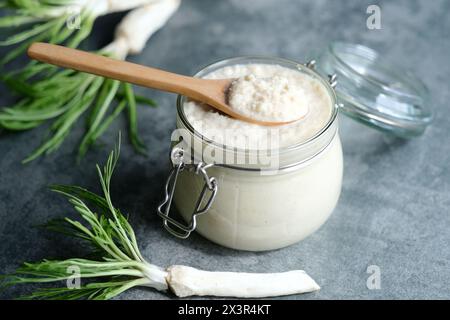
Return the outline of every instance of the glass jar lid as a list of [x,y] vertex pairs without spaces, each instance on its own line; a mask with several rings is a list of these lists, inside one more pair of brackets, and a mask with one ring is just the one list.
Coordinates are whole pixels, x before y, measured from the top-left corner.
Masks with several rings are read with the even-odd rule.
[[422,81],[407,71],[385,62],[376,51],[362,45],[335,42],[330,44],[318,59],[317,68],[319,72],[325,75],[336,74],[338,81],[336,92],[341,109],[346,115],[375,128],[403,137],[411,137],[421,135],[432,120],[432,113],[429,103],[429,93]]

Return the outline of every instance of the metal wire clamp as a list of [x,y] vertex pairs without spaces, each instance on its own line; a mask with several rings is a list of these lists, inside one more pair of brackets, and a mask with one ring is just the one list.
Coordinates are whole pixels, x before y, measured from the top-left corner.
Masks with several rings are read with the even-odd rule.
[[[161,204],[158,206],[157,211],[158,215],[162,218],[164,227],[168,232],[177,237],[183,239],[188,238],[192,231],[194,231],[197,225],[197,217],[202,214],[206,213],[210,208],[217,194],[218,186],[216,179],[208,176],[207,169],[213,166],[213,164],[206,164],[202,162],[196,163],[185,163],[183,160],[184,150],[177,147],[171,151],[171,158],[173,165],[165,185],[165,197]],[[204,181],[204,185],[197,200],[189,223],[187,224],[180,222],[169,216],[173,198],[179,174],[185,170],[191,171],[194,173],[202,177]],[[206,196],[209,192],[209,197]]]
[[[328,82],[333,90],[334,89],[337,85],[337,75],[335,72],[334,74],[328,75]],[[316,70],[317,62],[316,60],[311,60],[303,64],[308,68],[314,70]]]

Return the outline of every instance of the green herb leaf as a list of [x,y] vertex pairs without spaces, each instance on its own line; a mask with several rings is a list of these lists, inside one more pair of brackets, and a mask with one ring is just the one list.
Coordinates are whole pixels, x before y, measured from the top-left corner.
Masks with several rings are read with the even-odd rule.
[[[101,253],[99,260],[93,260],[82,258],[74,258],[63,260],[44,260],[34,263],[25,263],[12,274],[2,276],[2,284],[4,288],[18,284],[37,283],[41,284],[66,281],[66,287],[54,288],[42,288],[29,295],[22,297],[22,299],[109,299],[133,287],[148,285],[152,282],[147,276],[149,268],[154,268],[142,256],[138,247],[134,231],[123,214],[112,203],[110,192],[111,179],[119,158],[120,150],[120,135],[119,142],[115,150],[111,152],[106,164],[103,168],[97,167],[98,172],[103,192],[101,196],[79,187],[55,185],[52,190],[65,196],[80,216],[81,220],[74,220],[67,218],[50,221],[46,226],[48,229],[79,238],[95,246],[96,253]],[[100,210],[102,214],[94,213],[93,208]],[[77,288],[76,278],[82,280]],[[97,281],[103,279],[102,283]]]
[[[87,126],[78,148],[78,159],[79,161],[119,115],[127,108],[131,143],[138,152],[144,154],[146,150],[138,135],[137,122],[137,103],[156,106],[153,100],[143,97],[135,97],[131,85],[123,85],[119,82],[89,75],[71,70],[62,70],[50,65],[32,61],[23,68],[8,73],[3,72],[0,80],[23,98],[14,105],[0,109],[0,128],[12,131],[30,130],[53,120],[49,137],[44,140],[40,146],[24,159],[22,163],[28,163],[43,155],[53,152],[59,148],[81,117],[86,113],[90,114]],[[64,8],[72,4],[75,0],[8,0],[0,3],[12,13],[0,18],[0,29],[13,29],[18,31],[6,39],[0,41],[0,46],[7,46],[12,48],[0,61],[0,65],[4,65],[24,53],[31,43],[38,41],[46,41],[57,44],[62,43],[70,47],[77,47],[90,33],[97,16],[90,11],[84,9],[80,13],[81,24],[80,29],[68,28],[66,24],[70,16]]]

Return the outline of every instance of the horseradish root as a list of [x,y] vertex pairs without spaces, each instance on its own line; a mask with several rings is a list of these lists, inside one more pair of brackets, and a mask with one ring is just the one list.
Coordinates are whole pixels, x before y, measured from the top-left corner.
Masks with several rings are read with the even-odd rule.
[[135,10],[131,12],[125,17],[116,30],[116,38],[119,41],[124,40],[127,44],[128,50],[128,54],[137,54],[141,53],[147,41],[151,36],[155,32],[165,25],[170,17],[176,12],[182,0],[159,0]]
[[195,296],[219,296],[224,297],[255,298],[279,296],[297,294],[315,291],[320,289],[316,282],[303,271],[298,270],[280,273],[256,273],[212,272],[195,269],[190,267],[177,265],[168,268],[168,273],[167,280],[169,288],[179,297]]

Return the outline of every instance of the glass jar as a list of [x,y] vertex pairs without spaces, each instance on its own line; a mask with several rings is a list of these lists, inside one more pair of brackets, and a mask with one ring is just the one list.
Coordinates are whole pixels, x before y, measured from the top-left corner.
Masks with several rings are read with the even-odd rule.
[[[168,231],[177,237],[186,238],[195,230],[208,239],[224,246],[237,249],[258,251],[281,248],[301,240],[319,228],[331,214],[340,196],[343,168],[343,158],[338,131],[337,114],[339,108],[346,115],[380,131],[402,138],[410,138],[423,134],[433,118],[428,90],[423,82],[409,71],[388,62],[376,51],[360,44],[336,42],[331,44],[319,55],[316,72],[314,60],[304,65],[283,59],[258,57],[241,57],[220,61],[201,70],[195,76],[202,77],[216,70],[230,65],[255,63],[279,65],[308,75],[318,80],[329,98],[332,111],[328,121],[317,134],[302,143],[280,148],[272,147],[267,155],[265,150],[241,150],[221,145],[201,135],[189,122],[183,108],[185,98],[180,96],[177,101],[177,126],[182,132],[175,132],[171,141],[181,141],[174,144],[171,156],[173,167],[166,184],[164,200],[157,211]],[[185,222],[181,222],[169,215],[173,200]],[[245,162],[249,158],[278,161],[261,161]],[[341,81],[335,92],[337,75]],[[232,163],[226,162],[228,158],[235,159]],[[219,161],[215,154],[222,155]]]
[[[219,144],[204,137],[194,129],[184,113],[185,97],[178,97],[177,106],[177,128],[181,130],[172,137],[177,143],[173,145],[171,158],[174,166],[166,185],[166,199],[158,208],[159,215],[163,218],[165,228],[177,237],[186,238],[194,230],[211,241],[230,248],[257,251],[277,249],[298,242],[312,233],[325,223],[337,204],[341,189],[343,169],[343,158],[341,144],[338,133],[337,106],[334,88],[336,84],[335,76],[326,80],[315,71],[313,63],[305,65],[283,59],[256,57],[239,57],[218,62],[203,69],[194,76],[201,77],[213,71],[227,66],[239,64],[274,64],[303,73],[317,80],[323,86],[329,97],[331,111],[329,119],[325,126],[311,138],[301,143],[268,150],[248,150],[233,148]],[[186,223],[181,222],[168,215],[173,200],[179,213]],[[219,153],[223,161],[216,161]],[[234,159],[229,163],[225,159]],[[245,159],[257,159],[252,162]],[[277,160],[272,162],[266,159]]]

